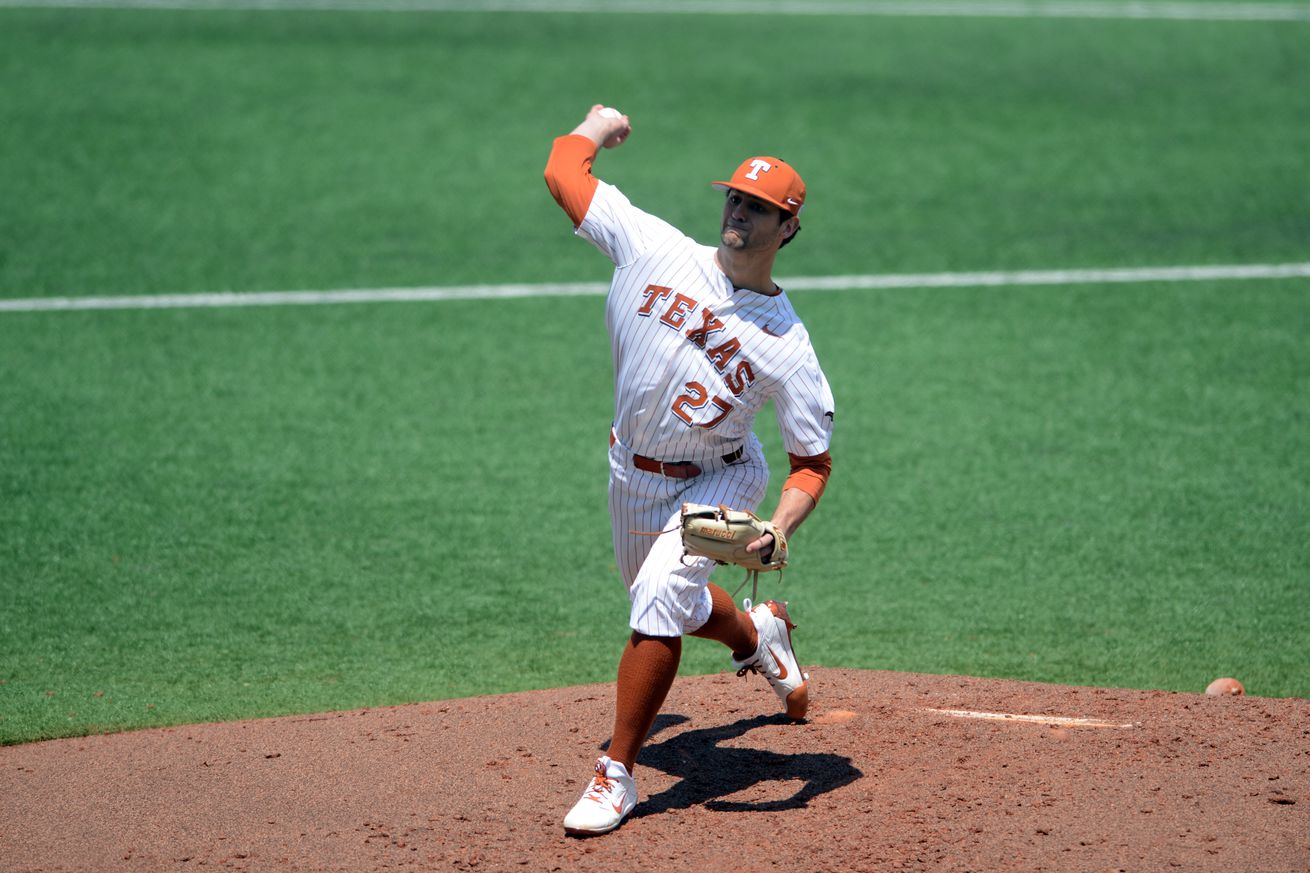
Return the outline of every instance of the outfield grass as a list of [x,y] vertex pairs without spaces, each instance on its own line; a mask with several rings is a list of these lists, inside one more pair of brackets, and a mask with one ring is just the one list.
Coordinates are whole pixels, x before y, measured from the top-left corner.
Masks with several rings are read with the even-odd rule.
[[0,187],[7,203],[0,213],[0,291],[9,296],[391,286],[604,278],[594,251],[563,242],[560,213],[545,196],[540,177],[551,135],[568,131],[596,100],[622,106],[637,128],[621,154],[605,156],[598,170],[655,212],[704,238],[715,233],[715,194],[699,184],[729,172],[747,150],[780,154],[804,170],[811,192],[804,244],[788,255],[795,275],[1302,260],[1310,234],[1310,86],[1304,25],[1254,23],[757,17],[188,12],[0,9]]
[[[731,169],[745,149],[779,152],[803,168],[812,192],[805,233],[781,258],[782,274],[1305,261],[1310,230],[1310,75],[1301,58],[1307,29],[1290,25],[994,20],[704,20],[690,16],[274,14],[0,10],[0,297],[604,279],[605,260],[570,234],[539,178],[551,135],[566,131],[594,99],[621,105],[638,125],[631,143],[598,166],[640,203],[708,239],[718,204],[701,182]],[[599,298],[232,310],[6,313],[0,325],[0,743],[148,725],[344,708],[612,679],[627,608],[611,559],[604,492],[609,356]],[[1310,429],[1310,308],[1305,281],[796,294],[838,397],[835,479],[785,575],[806,663],[1197,691],[1216,675],[1238,674],[1253,694],[1310,696]],[[723,669],[715,646],[688,644],[685,672]],[[760,433],[778,460],[777,431],[766,414]]]
[[[609,551],[604,495],[607,357],[598,298],[561,300],[213,311],[29,314],[3,320],[7,364],[2,436],[6,589],[2,734],[9,740],[156,723],[317,710],[610,679],[626,612]],[[1086,684],[1199,690],[1215,674],[1239,674],[1254,694],[1306,695],[1308,469],[1304,401],[1310,364],[1303,285],[1249,285],[814,293],[797,298],[838,388],[837,474],[820,514],[801,534],[782,591],[795,601],[805,659],[819,664],[1002,676]],[[716,647],[688,645],[686,671],[723,669]]]

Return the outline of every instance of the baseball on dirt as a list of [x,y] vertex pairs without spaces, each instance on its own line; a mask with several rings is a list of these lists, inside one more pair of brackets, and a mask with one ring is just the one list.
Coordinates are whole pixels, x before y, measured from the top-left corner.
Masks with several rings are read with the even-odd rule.
[[1240,696],[1244,695],[1244,687],[1239,681],[1233,678],[1225,677],[1216,679],[1209,684],[1205,690],[1205,694],[1209,696]]

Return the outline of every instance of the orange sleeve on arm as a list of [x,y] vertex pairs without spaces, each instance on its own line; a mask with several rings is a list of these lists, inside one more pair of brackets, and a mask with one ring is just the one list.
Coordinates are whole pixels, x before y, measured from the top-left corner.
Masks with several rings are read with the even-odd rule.
[[584,220],[599,181],[590,173],[596,152],[596,145],[587,137],[577,134],[555,138],[544,174],[547,185],[556,201],[570,217],[577,228]]
[[783,485],[784,491],[790,488],[798,489],[809,495],[817,504],[825,489],[831,472],[832,462],[828,451],[819,455],[806,457],[789,453],[790,473]]

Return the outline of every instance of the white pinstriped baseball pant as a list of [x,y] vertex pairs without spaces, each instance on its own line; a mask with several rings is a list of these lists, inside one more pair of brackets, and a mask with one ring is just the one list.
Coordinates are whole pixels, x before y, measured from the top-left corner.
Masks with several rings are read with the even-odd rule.
[[[682,503],[687,502],[755,510],[765,495],[770,474],[758,439],[751,433],[740,460],[730,465],[717,460],[700,464],[702,474],[688,479],[677,479],[635,468],[632,451],[616,440],[610,448],[609,504],[617,565],[627,587],[631,604],[630,628],[648,636],[675,637],[695,631],[708,621],[712,603],[707,587],[714,564],[709,558],[684,558],[679,528]],[[662,531],[657,537],[640,533]]]

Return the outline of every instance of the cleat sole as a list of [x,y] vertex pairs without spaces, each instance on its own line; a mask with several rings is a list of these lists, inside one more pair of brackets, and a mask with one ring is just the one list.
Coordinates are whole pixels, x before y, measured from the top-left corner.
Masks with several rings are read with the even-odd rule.
[[[808,680],[787,695],[785,703],[787,716],[794,720],[803,720],[807,712],[809,704],[808,691]],[[807,679],[809,674],[804,674]]]

